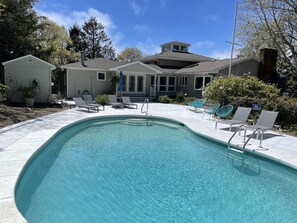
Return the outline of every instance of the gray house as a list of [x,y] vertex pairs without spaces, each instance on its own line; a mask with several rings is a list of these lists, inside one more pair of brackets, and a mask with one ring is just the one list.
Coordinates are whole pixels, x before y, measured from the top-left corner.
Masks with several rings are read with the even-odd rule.
[[52,82],[51,80],[52,70],[55,69],[55,66],[34,56],[30,55],[25,56],[21,57],[2,63],[4,67],[4,84],[8,86],[7,95],[8,100],[12,102],[25,102],[22,93],[17,90],[21,87],[29,86],[33,82],[37,83],[37,95],[34,101],[44,103],[48,102],[48,99],[51,94],[51,86]]
[[[93,59],[65,65],[61,67],[66,70],[66,77],[67,89],[66,96],[71,97],[78,96],[87,93],[94,95],[106,93],[113,93],[118,88],[112,89],[112,80],[117,78],[122,70],[124,79],[123,82],[124,87],[123,94],[132,97],[157,97],[160,95],[174,95],[178,92],[183,92],[190,96],[201,97],[205,86],[217,75],[228,75],[229,60],[216,60],[212,58],[188,52],[190,44],[174,41],[161,45],[161,53],[146,57],[136,62],[126,63],[122,63],[101,58]],[[242,75],[247,72],[257,76],[260,61],[253,57],[247,58],[239,58],[233,59],[232,70],[234,75]]]

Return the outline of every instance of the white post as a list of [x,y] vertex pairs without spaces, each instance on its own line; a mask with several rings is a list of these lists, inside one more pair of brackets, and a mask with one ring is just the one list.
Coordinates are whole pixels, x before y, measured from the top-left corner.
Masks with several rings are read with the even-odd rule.
[[232,37],[231,50],[231,54],[229,67],[229,71],[228,76],[232,75],[231,74],[232,68],[232,63],[233,55],[235,40],[236,31],[236,27],[237,13],[238,1],[236,0],[235,12],[234,19],[234,24]]

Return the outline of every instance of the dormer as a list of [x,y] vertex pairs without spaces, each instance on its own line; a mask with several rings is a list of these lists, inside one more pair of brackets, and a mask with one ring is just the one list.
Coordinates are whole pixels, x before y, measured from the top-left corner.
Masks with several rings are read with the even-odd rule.
[[190,44],[180,42],[176,41],[172,41],[174,42],[171,42],[163,44],[160,45],[161,49],[161,51],[162,53],[170,51],[181,52],[188,52],[188,47],[189,49]]

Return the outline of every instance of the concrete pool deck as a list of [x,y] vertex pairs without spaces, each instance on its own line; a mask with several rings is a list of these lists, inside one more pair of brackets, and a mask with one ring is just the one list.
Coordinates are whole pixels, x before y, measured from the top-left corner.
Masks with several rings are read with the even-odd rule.
[[[61,128],[76,121],[91,117],[119,115],[145,115],[141,113],[140,108],[142,104],[138,104],[138,109],[116,109],[106,106],[104,111],[87,113],[85,109],[80,109],[76,108],[68,110],[63,110],[60,112],[23,122],[0,129],[0,222],[26,222],[16,207],[14,200],[14,189],[19,175],[22,169],[30,157],[49,139]],[[167,104],[149,103],[149,115],[170,118],[181,122],[188,126],[191,130],[207,136],[212,137],[224,142],[227,142],[233,133],[228,131],[228,125],[219,124],[217,129],[215,129],[215,122],[209,120],[207,115],[201,120],[202,114],[188,110],[186,106]],[[266,157],[269,157],[278,162],[283,163],[297,169],[297,137],[294,137],[272,131],[267,131],[262,144],[263,148],[258,148],[259,140],[251,139],[251,145],[246,146],[248,150],[262,155]],[[236,136],[234,142],[235,143],[242,141],[242,137]]]

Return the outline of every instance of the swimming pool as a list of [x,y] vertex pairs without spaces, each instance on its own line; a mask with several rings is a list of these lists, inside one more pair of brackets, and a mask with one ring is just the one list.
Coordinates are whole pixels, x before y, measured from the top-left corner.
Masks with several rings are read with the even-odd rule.
[[158,118],[142,119],[138,117],[123,118],[96,118],[77,123],[63,130],[52,139],[31,159],[19,180],[16,190],[16,203],[20,211],[29,222],[295,222],[297,214],[297,183],[295,171],[280,165],[250,156],[246,156],[246,164],[244,168],[238,163],[233,163],[227,158],[225,146],[216,142],[197,135],[193,133],[180,123]]

